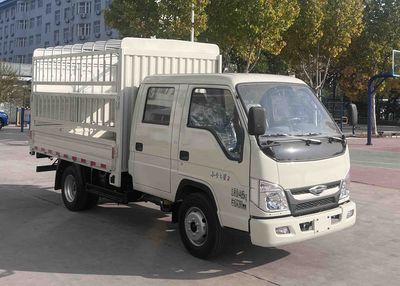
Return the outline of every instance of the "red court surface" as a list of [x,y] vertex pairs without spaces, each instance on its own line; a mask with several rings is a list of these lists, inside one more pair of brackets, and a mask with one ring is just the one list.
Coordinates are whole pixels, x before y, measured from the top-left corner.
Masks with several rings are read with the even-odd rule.
[[360,149],[367,150],[380,151],[399,152],[400,154],[400,138],[382,137],[384,138],[372,138],[372,145],[366,145],[367,141],[367,138],[348,138],[347,142],[349,143],[350,149]]
[[400,170],[388,169],[384,168],[366,167],[352,164],[351,169],[351,181],[365,184],[372,185],[394,189],[400,190]]
[[[400,190],[400,159],[398,163],[399,168],[389,168],[359,164],[352,162],[351,167],[351,180],[354,182]],[[375,158],[379,155],[381,162],[375,162],[378,164],[380,163],[385,164],[385,160],[389,160],[386,158],[400,158],[400,138],[372,138],[372,145],[366,145],[366,138],[350,138],[348,141],[350,149],[350,155],[353,160],[358,150],[369,151],[370,158],[368,158],[368,154],[364,154],[366,163],[368,159]]]

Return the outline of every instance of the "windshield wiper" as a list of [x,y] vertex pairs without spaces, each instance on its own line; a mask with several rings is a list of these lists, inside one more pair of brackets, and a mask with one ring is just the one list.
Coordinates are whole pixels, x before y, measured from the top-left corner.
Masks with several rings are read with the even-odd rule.
[[291,140],[277,140],[279,141],[269,140],[268,139],[267,144],[275,143],[293,141],[302,141],[306,143],[306,145],[310,145],[313,144],[318,145],[322,143],[320,140],[316,139],[299,137],[298,136],[294,136],[284,133],[276,133],[278,134],[267,135],[263,135],[259,136],[262,138],[277,137],[285,137]]
[[271,140],[267,140],[263,142],[261,141],[260,140],[260,145],[263,147],[269,148],[271,147],[280,146],[281,144],[279,142]]
[[342,137],[332,136],[327,136],[329,144],[330,143],[335,142],[339,142],[343,144],[344,143],[346,142],[345,136],[343,134]]

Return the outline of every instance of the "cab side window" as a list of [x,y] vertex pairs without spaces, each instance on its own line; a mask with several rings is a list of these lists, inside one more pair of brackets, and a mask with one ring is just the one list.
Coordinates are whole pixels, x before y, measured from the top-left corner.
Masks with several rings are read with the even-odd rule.
[[195,128],[205,129],[211,132],[217,140],[228,159],[238,161],[241,159],[241,155],[244,133],[240,121],[237,110],[235,106],[233,96],[229,90],[213,88],[195,88],[192,93],[189,114],[188,127]]
[[148,123],[164,125],[169,125],[175,90],[174,88],[162,87],[153,87],[148,89],[143,119],[143,123]]

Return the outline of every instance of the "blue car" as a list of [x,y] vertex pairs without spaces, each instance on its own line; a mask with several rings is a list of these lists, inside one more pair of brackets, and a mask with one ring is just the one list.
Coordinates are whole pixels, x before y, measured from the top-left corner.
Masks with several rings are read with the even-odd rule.
[[1,111],[0,112],[0,129],[1,131],[2,127],[8,125],[8,116],[5,112]]

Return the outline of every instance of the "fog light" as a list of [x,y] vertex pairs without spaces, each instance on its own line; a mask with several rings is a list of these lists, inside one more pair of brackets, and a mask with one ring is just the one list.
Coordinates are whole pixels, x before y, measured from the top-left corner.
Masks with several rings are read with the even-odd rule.
[[354,209],[353,209],[349,211],[348,211],[347,215],[347,219],[353,216],[354,214]]
[[331,216],[331,224],[335,224],[339,222],[340,222],[340,215],[338,214],[339,215]]
[[285,226],[286,227],[280,227],[276,228],[276,233],[279,234],[289,234],[290,232],[290,231],[289,227]]

